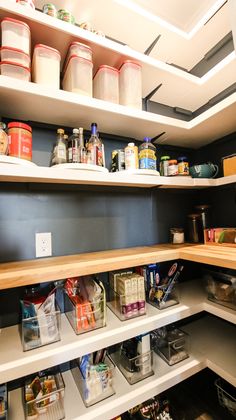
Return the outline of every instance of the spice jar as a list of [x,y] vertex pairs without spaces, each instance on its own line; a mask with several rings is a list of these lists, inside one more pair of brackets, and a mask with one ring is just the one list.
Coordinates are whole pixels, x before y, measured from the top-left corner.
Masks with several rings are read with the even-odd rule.
[[170,228],[170,242],[173,244],[180,244],[184,243],[184,229],[182,228]]
[[163,176],[168,176],[168,166],[170,158],[170,156],[161,156],[160,163],[160,175]]
[[0,123],[0,155],[7,155],[8,153],[8,137],[5,131],[7,125],[1,122]]
[[169,160],[168,162],[168,166],[167,170],[168,176],[174,176],[178,175],[178,167],[177,160]]
[[28,125],[23,123],[17,122],[12,122],[8,124],[9,153],[9,155],[15,157],[31,161],[32,159],[32,128]]
[[188,176],[189,174],[189,163],[187,157],[183,156],[179,157],[178,158],[178,175]]

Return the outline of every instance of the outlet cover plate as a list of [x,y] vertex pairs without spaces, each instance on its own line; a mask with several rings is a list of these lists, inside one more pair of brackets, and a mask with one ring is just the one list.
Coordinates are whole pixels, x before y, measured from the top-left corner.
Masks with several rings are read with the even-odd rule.
[[44,233],[36,233],[35,236],[35,242],[36,258],[43,257],[51,256],[52,254],[52,247],[51,232],[48,232]]

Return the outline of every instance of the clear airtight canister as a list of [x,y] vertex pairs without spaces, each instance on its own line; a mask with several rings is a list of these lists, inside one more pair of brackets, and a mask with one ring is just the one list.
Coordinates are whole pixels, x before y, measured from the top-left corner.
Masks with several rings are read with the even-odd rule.
[[133,169],[138,169],[139,165],[138,160],[138,148],[133,142],[129,143],[128,144],[124,150],[125,150],[125,168],[126,170]]
[[156,146],[151,143],[151,139],[149,137],[145,137],[143,143],[140,145],[139,150],[139,168],[141,169],[145,169],[156,170]]

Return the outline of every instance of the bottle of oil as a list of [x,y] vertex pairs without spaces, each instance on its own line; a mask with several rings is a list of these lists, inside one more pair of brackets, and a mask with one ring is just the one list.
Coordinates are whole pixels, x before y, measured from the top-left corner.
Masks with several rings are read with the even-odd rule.
[[67,142],[64,137],[65,134],[63,129],[59,128],[57,131],[57,138],[55,146],[53,151],[51,163],[53,165],[66,163],[67,161]]
[[91,127],[91,136],[87,144],[87,151],[89,156],[90,154],[90,161],[93,165],[104,166],[104,159],[103,146],[101,141],[97,134],[97,124],[92,122]]

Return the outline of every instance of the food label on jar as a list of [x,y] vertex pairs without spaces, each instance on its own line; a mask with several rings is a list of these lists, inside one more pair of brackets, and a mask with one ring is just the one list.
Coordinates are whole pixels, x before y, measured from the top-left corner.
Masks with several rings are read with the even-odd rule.
[[125,169],[137,169],[138,167],[138,162],[137,153],[135,148],[129,148],[125,149]]
[[139,159],[139,165],[140,169],[147,169],[156,170],[156,160],[149,158],[146,157],[144,158]]
[[28,135],[23,133],[21,133],[20,137],[18,133],[11,133],[9,136],[9,154],[10,156],[24,159],[32,161],[32,143],[31,136]]
[[184,243],[184,232],[175,232],[173,235],[173,244],[180,244]]
[[171,176],[178,175],[178,165],[176,165],[172,164],[174,165],[169,165],[168,168],[168,176]]
[[189,175],[189,166],[188,162],[179,162],[178,165],[178,174],[181,175]]

